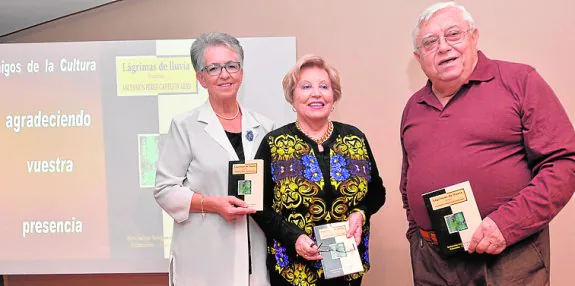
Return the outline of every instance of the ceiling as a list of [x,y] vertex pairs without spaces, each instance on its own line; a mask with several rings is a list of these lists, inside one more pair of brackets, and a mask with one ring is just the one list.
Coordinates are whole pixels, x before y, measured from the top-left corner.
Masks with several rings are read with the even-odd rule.
[[113,2],[117,0],[0,0],[0,37],[37,25],[66,16]]

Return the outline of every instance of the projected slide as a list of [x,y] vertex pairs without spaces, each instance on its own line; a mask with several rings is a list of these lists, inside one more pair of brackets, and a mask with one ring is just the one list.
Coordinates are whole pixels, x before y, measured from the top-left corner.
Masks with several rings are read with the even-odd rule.
[[[173,116],[197,107],[207,99],[207,93],[196,80],[188,51],[193,40],[143,41],[19,44],[0,44],[0,115],[4,123],[0,131],[0,154],[3,183],[0,192],[0,274],[166,272],[171,239],[172,221],[154,201],[155,167],[160,148]],[[284,100],[281,85],[282,76],[295,64],[295,38],[245,38],[240,40],[245,50],[244,81],[238,100],[247,107],[267,115],[281,125],[294,120],[294,114]]]

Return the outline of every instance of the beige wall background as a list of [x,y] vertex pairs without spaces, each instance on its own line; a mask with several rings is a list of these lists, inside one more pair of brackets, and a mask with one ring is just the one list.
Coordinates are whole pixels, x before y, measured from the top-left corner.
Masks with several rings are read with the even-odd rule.
[[[364,285],[412,285],[408,243],[404,235],[407,226],[398,188],[401,162],[401,152],[398,133],[402,109],[409,96],[423,85],[426,79],[412,55],[411,30],[421,10],[436,1],[424,0],[399,1],[383,0],[346,1],[342,0],[284,1],[244,0],[195,1],[176,0],[125,0],[120,2],[33,28],[4,38],[4,42],[43,42],[66,41],[166,39],[194,38],[207,31],[223,31],[239,37],[296,36],[298,56],[308,53],[322,55],[340,71],[343,85],[343,98],[336,108],[334,119],[356,125],[367,133],[388,192],[386,205],[374,218],[371,254],[372,269],[366,277]],[[459,2],[467,7],[474,17],[480,33],[480,47],[489,57],[528,63],[536,67],[554,89],[573,121],[575,117],[575,99],[572,93],[575,39],[570,31],[575,29],[575,0],[550,0],[541,2],[485,0],[479,1],[464,0]],[[166,274],[126,275],[68,275],[10,276],[7,280],[8,286],[49,285],[167,285]],[[570,273],[575,250],[569,242],[575,233],[571,218],[575,217],[575,203],[570,203],[552,223],[552,285],[571,285]]]

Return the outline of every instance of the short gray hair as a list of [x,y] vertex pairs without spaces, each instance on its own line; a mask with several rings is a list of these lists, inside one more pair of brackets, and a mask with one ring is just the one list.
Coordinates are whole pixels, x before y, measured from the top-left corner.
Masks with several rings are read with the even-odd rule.
[[194,41],[190,49],[190,54],[192,63],[194,68],[197,73],[205,66],[204,59],[204,53],[207,48],[217,46],[224,46],[234,50],[236,54],[239,61],[243,64],[244,56],[244,52],[242,47],[238,39],[228,34],[224,33],[204,33]]
[[474,21],[471,15],[465,8],[465,7],[454,2],[438,2],[427,7],[420,15],[418,19],[417,23],[412,32],[412,34],[414,49],[416,51],[418,50],[417,39],[419,32],[420,26],[422,22],[427,21],[437,12],[443,9],[447,8],[452,7],[456,8],[460,10],[464,18],[468,23],[470,31],[474,29],[475,25]]

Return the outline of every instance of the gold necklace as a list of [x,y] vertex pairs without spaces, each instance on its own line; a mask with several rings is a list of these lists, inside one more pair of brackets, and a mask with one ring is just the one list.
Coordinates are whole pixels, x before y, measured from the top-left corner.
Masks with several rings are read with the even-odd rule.
[[232,120],[236,118],[239,115],[240,111],[239,104],[236,100],[237,112],[231,117],[226,117],[222,115],[221,115],[214,111],[215,115],[225,120]]
[[325,134],[319,138],[316,138],[310,135],[301,128],[299,121],[296,120],[296,126],[299,131],[300,131],[309,138],[311,139],[319,145],[317,146],[321,146],[331,135],[333,131],[334,127],[332,121],[328,121],[328,128]]

